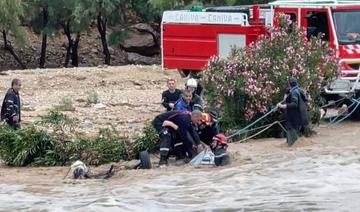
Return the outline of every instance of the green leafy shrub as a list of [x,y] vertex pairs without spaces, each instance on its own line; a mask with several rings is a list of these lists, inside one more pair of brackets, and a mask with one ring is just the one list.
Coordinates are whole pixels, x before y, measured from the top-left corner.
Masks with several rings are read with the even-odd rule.
[[86,100],[86,105],[89,106],[92,104],[95,104],[99,102],[99,98],[98,94],[95,90],[91,90],[88,94],[88,96]]
[[1,124],[0,129],[0,155],[1,159],[5,161],[7,165],[18,166],[24,166],[32,164],[34,161],[43,159],[48,151],[54,148],[51,137],[46,131],[37,129],[33,126],[23,128],[16,131],[10,128],[6,125]]
[[99,132],[98,136],[91,138],[80,137],[73,141],[68,143],[67,144],[64,149],[68,156],[70,161],[79,160],[85,161],[88,164],[97,165],[112,162],[117,162],[121,160],[132,159],[128,157],[126,144],[125,140],[117,136],[117,132],[112,129],[104,129]]
[[145,127],[142,133],[142,134],[135,138],[135,140],[132,144],[131,142],[131,151],[130,155],[133,157],[139,152],[144,150],[148,150],[150,152],[154,152],[158,150],[159,141],[159,137],[156,131],[149,121]]
[[67,134],[75,132],[74,131],[74,129],[77,123],[77,119],[71,118],[65,114],[61,113],[59,110],[55,109],[49,111],[46,115],[40,116],[40,121],[36,122],[38,124],[45,127],[52,129],[54,132],[59,133]]
[[[327,44],[321,41],[321,37],[316,37],[309,40],[303,30],[294,26],[288,16],[282,15],[279,19],[279,27],[270,30],[271,38],[267,36],[260,37],[259,40],[248,47],[240,49],[234,49],[230,57],[225,59],[217,57],[211,58],[202,79],[207,90],[205,97],[209,108],[216,109],[220,112],[221,118],[220,126],[225,130],[239,126],[243,126],[253,121],[263,114],[270,110],[270,107],[283,100],[283,96],[286,92],[288,88],[288,84],[287,80],[289,76],[293,76],[298,79],[298,84],[306,90],[312,98],[312,101],[309,109],[313,123],[318,121],[318,108],[322,102],[321,91],[324,84],[336,76],[338,69],[338,60],[333,49],[329,48]],[[268,124],[282,119],[279,113],[273,114],[260,124]]]
[[14,130],[10,128],[5,124],[0,124],[0,157],[6,164],[14,166],[25,166],[29,165],[46,166],[65,165],[77,160],[80,160],[92,165],[96,165],[123,160],[130,160],[136,158],[138,152],[146,149],[151,152],[157,151],[158,136],[153,127],[149,124],[146,126],[142,135],[138,137],[132,142],[127,141],[119,135],[119,133],[113,128],[101,129],[97,135],[92,137],[86,137],[78,135],[75,128],[76,124],[76,120],[71,118],[57,110],[52,110],[47,114],[40,117],[40,121],[36,123],[38,127],[28,125],[19,130]]
[[64,97],[63,96],[59,102],[59,104],[55,106],[56,111],[57,110],[64,111],[74,111],[75,109],[75,107],[73,105],[73,101],[71,99]]

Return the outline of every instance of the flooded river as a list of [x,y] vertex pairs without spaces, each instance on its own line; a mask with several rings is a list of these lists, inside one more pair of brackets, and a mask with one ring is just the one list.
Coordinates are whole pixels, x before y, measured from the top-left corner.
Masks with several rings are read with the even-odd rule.
[[[121,211],[359,211],[360,201],[360,164],[359,145],[356,139],[344,141],[338,138],[358,137],[354,130],[345,130],[337,139],[330,129],[321,132],[312,140],[299,141],[298,145],[291,149],[287,148],[278,140],[261,141],[231,146],[235,158],[231,167],[219,168],[173,167],[143,171],[124,171],[108,181],[98,180],[84,180],[80,181],[62,180],[66,168],[59,168],[48,173],[46,168],[14,169],[1,169],[0,184],[0,211]],[[16,174],[16,180],[5,173],[12,175]],[[321,141],[320,137],[325,137],[326,142]],[[24,172],[23,179],[20,175]]]

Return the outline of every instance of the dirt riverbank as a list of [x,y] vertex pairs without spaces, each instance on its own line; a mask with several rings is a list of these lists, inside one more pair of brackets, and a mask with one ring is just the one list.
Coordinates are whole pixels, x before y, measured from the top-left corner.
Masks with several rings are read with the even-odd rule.
[[[63,100],[70,101],[75,111],[64,112],[68,115],[79,120],[79,131],[90,134],[98,131],[99,128],[105,128],[113,126],[118,130],[121,135],[128,136],[133,135],[141,129],[146,121],[150,120],[157,114],[164,110],[161,105],[161,92],[166,89],[166,82],[167,78],[174,78],[178,80],[179,86],[183,86],[183,81],[176,71],[162,71],[159,66],[131,66],[112,67],[80,68],[58,69],[46,69],[42,70],[38,69],[22,71],[10,71],[0,76],[0,81],[1,99],[2,99],[13,78],[19,78],[23,80],[23,88],[21,95],[23,106],[23,123],[36,121],[40,115],[44,115],[51,109],[62,104]],[[95,92],[98,96],[99,104],[88,106],[87,101],[88,97]]]

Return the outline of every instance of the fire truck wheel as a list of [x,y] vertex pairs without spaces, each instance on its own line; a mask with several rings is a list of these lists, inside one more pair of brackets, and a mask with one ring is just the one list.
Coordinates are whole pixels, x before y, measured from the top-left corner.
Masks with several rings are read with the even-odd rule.
[[189,76],[190,72],[190,70],[178,70],[178,71],[182,78],[185,78]]

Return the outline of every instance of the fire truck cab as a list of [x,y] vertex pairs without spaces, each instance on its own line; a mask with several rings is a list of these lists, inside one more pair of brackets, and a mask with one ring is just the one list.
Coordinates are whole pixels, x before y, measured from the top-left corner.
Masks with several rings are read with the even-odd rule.
[[216,55],[226,57],[233,46],[244,47],[257,40],[258,36],[266,34],[268,26],[275,26],[274,17],[280,13],[288,14],[295,23],[306,30],[309,37],[323,34],[322,40],[329,42],[330,47],[335,49],[342,65],[342,76],[324,89],[327,94],[335,94],[346,95],[360,90],[359,80],[360,74],[360,1],[352,0],[280,0],[264,5],[215,7],[205,9],[199,12],[185,11],[164,11],[161,28],[162,50],[162,67],[168,69],[176,69],[185,75],[191,72],[202,70],[211,56]]
[[326,94],[337,94],[342,95],[355,94],[360,88],[359,82],[360,72],[360,20],[360,6],[360,1],[332,0],[316,0],[312,1],[308,0],[299,1],[296,0],[292,1],[278,1],[270,3],[274,14],[283,13],[290,15],[291,19],[297,23],[299,27],[307,29],[307,37],[318,36],[320,32],[323,36],[322,39],[327,42],[329,42],[330,47],[334,48],[340,60],[341,66],[341,73],[340,77],[328,86],[324,88]]

